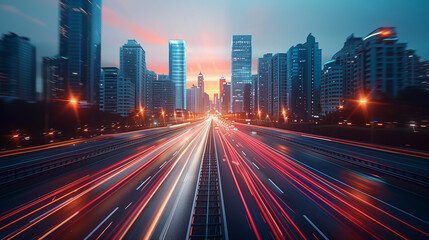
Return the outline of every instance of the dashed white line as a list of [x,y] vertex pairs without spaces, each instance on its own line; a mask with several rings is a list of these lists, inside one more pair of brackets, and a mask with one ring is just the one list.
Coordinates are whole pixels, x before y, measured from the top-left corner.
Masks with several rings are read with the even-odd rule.
[[244,156],[247,156],[243,150],[242,152]]
[[131,201],[125,208],[125,211],[132,203]]
[[161,169],[167,162],[166,160],[159,168]]
[[312,228],[315,228],[320,235],[326,240],[328,240],[328,239],[315,224],[305,215],[302,216],[314,227]]
[[283,195],[284,193],[273,181],[269,178],[268,180],[279,190]]
[[93,231],[88,234],[84,239],[85,240],[89,239],[89,238],[92,234],[98,230],[98,228],[102,226],[107,220],[109,218],[120,208],[118,207],[116,207],[98,226],[97,224],[97,227],[93,229]]
[[135,189],[138,190],[152,177],[150,176],[137,188]]
[[174,157],[176,155],[178,151],[175,151],[173,155]]
[[260,168],[253,162],[252,163],[259,171]]

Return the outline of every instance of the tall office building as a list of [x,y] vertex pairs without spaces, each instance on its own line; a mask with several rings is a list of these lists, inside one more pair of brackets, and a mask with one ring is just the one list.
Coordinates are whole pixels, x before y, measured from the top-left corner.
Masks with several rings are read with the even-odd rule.
[[157,75],[154,71],[146,70],[144,85],[144,91],[145,91],[143,95],[145,99],[144,100],[144,106],[146,110],[151,111],[153,110],[153,84],[157,79]]
[[326,115],[336,111],[343,106],[344,94],[345,93],[344,88],[345,84],[343,82],[347,75],[343,73],[346,68],[340,63],[335,59],[334,59],[327,62],[323,65],[323,69],[321,85],[321,95],[320,99],[321,107],[321,115]]
[[187,100],[186,104],[187,102],[186,110],[187,110],[194,113],[200,113],[199,108],[199,102],[201,102],[204,100],[200,97],[202,97],[200,93],[200,89],[198,86],[192,85],[191,88],[187,89],[186,88]]
[[198,112],[203,113],[208,103],[205,101],[204,94],[204,77],[202,73],[200,72],[198,76],[198,85],[197,85],[200,89],[200,99],[202,99],[203,100],[198,103]]
[[13,32],[8,34],[4,34],[0,42],[0,97],[11,100],[15,99],[19,99],[27,101],[36,101],[36,49],[35,47],[28,38],[19,36]]
[[268,53],[263,55],[263,57],[258,59],[258,85],[257,89],[258,95],[257,102],[258,100],[258,108],[257,110],[262,112],[264,113],[268,113],[268,91],[269,83],[268,85],[269,77],[269,67],[271,63],[272,53]]
[[318,48],[318,44],[313,36],[309,33],[306,43],[297,45],[290,48],[287,54],[287,95],[288,109],[291,113],[293,118],[304,121],[309,120],[318,115],[320,103],[320,95],[321,69],[321,49]]
[[60,68],[62,77],[65,82],[66,98],[77,98],[81,101],[86,101],[92,104],[97,104],[99,96],[100,65],[101,45],[101,0],[60,0],[60,21],[59,32],[60,36],[59,53],[60,57],[68,60]]
[[218,93],[214,93],[213,98],[213,102],[214,108],[215,110],[219,110],[219,97]]
[[155,112],[159,112],[163,111],[168,114],[172,114],[174,112],[175,108],[175,87],[173,82],[169,79],[167,75],[159,75],[157,80],[153,81],[152,93],[153,97],[153,111]]
[[251,84],[252,82],[251,76],[252,54],[251,35],[233,35],[232,40],[231,65],[231,113],[239,113],[244,112],[244,95],[243,93],[245,84]]
[[230,113],[231,97],[231,83],[226,83],[223,85],[223,89],[221,99],[221,112],[224,114]]
[[102,69],[100,83],[100,94],[99,109],[106,112],[115,113],[117,112],[118,98],[118,87],[119,69],[115,67],[103,67]]
[[253,74],[252,76],[251,93],[251,100],[250,107],[251,112],[256,113],[258,110],[258,100],[257,102],[258,96],[258,76],[257,74]]
[[[335,58],[335,68],[339,67],[336,65],[342,66],[343,70],[343,88],[343,95],[342,93],[344,99],[350,99],[355,98],[355,92],[356,84],[354,80],[354,71],[355,69],[357,49],[363,44],[362,38],[354,37],[353,34],[349,36],[344,44],[343,48],[332,57],[333,61]],[[325,67],[330,68],[332,64],[330,64]]]
[[62,78],[60,66],[64,66],[66,60],[64,58],[56,57],[43,57],[42,68],[43,93],[44,100],[49,101],[66,98],[65,91],[65,83],[63,78]]
[[133,40],[128,40],[120,49],[120,70],[122,75],[130,80],[135,86],[134,98],[135,100],[134,108],[137,109],[144,108],[146,104],[145,76],[146,64],[145,55],[145,51],[137,41]]
[[186,44],[184,40],[169,40],[169,76],[171,80],[175,85],[175,109],[186,109],[187,104],[186,103]]
[[356,95],[358,98],[363,97],[369,97],[370,99],[389,98],[393,98],[397,96],[399,91],[407,86],[405,69],[406,65],[406,43],[399,43],[395,28],[391,27],[382,27],[373,31],[363,38],[363,44],[358,48],[356,56],[355,74],[354,79],[356,83]]
[[279,117],[281,115],[282,111],[287,109],[287,104],[288,106],[287,99],[287,53],[276,53],[272,58],[270,67],[269,82],[269,100],[272,101],[269,105],[273,106],[268,110],[270,110],[269,114],[275,117]]
[[117,90],[118,88],[117,97],[117,113],[122,116],[129,116],[132,112],[136,111],[135,106],[135,91],[136,91],[134,82],[126,76],[121,75],[118,77]]
[[221,98],[223,91],[223,86],[226,82],[226,79],[222,76],[219,80],[219,94],[220,98]]

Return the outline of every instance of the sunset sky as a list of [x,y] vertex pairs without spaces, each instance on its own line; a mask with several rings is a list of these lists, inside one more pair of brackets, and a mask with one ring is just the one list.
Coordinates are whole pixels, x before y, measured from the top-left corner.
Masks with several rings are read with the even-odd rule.
[[[206,90],[211,96],[218,91],[218,79],[223,75],[230,82],[230,57],[231,39],[233,34],[251,34],[253,51],[253,73],[256,73],[257,58],[268,52],[286,52],[291,46],[304,41],[310,31],[319,43],[322,50],[323,62],[329,60],[335,52],[341,48],[347,36],[353,33],[357,36],[363,36],[380,26],[396,26],[401,42],[407,42],[409,48],[417,50],[417,54],[429,61],[429,29],[427,25],[429,21],[429,1],[381,0],[350,1],[346,0],[300,1],[218,0],[214,1],[198,0],[183,1],[171,0],[104,0],[102,10],[102,66],[119,66],[119,48],[130,39],[136,39],[146,51],[147,68],[161,74],[168,74],[168,39],[184,39],[187,44],[187,83],[188,87],[195,83],[199,72],[204,74],[206,82]],[[15,32],[20,35],[29,37],[36,46],[39,66],[42,56],[54,56],[58,51],[58,0],[0,0],[0,33]],[[40,83],[40,67],[38,67],[38,80]]]

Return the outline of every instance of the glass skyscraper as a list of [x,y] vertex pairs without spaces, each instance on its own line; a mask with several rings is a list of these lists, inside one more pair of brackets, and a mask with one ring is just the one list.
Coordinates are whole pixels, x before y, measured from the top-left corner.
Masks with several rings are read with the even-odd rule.
[[169,40],[169,75],[171,80],[175,86],[175,109],[186,109],[186,44],[184,40]]
[[144,49],[141,46],[136,40],[128,40],[120,49],[120,68],[121,74],[130,79],[135,87],[135,91],[134,96],[135,102],[134,107],[139,110],[142,107],[146,108],[146,104],[145,72],[146,68],[145,53]]
[[60,68],[61,70],[61,78],[65,80],[66,92],[67,97],[73,97],[77,98],[81,101],[86,101],[90,103],[97,103],[99,96],[100,65],[101,43],[101,0],[60,0],[60,24],[59,28],[60,36],[60,57],[66,59]]
[[237,113],[244,112],[244,95],[243,93],[245,84],[251,84],[252,82],[251,72],[252,58],[251,35],[233,35],[232,41],[231,64],[231,113]]

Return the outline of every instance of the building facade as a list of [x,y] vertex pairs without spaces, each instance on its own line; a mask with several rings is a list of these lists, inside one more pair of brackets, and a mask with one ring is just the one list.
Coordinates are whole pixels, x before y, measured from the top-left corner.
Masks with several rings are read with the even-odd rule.
[[135,87],[134,98],[135,99],[134,108],[137,109],[144,108],[146,104],[147,96],[147,92],[145,88],[145,76],[146,66],[145,51],[137,41],[133,40],[128,40],[120,49],[120,69],[122,75],[133,83]]
[[245,84],[251,84],[252,79],[251,78],[252,52],[251,35],[234,35],[232,38],[231,68],[231,113],[239,113],[244,112],[244,96],[243,92]]
[[171,80],[175,85],[175,109],[186,109],[187,104],[186,103],[186,44],[184,40],[169,40],[169,76]]
[[344,103],[344,93],[347,93],[344,90],[344,82],[343,84],[345,74],[344,73],[344,67],[334,59],[327,62],[323,65],[323,69],[321,85],[321,115],[325,116],[342,108]]
[[101,111],[113,113],[117,113],[118,103],[118,87],[119,69],[115,67],[103,67],[102,69],[100,83],[100,96],[99,107]]
[[158,76],[158,80],[154,81],[153,82],[152,90],[153,100],[153,111],[156,112],[160,112],[164,111],[167,114],[171,114],[174,112],[175,108],[175,88],[174,84],[170,79],[161,77],[161,80]]
[[65,59],[64,65],[60,66],[62,78],[64,79],[65,85],[66,98],[75,98],[81,101],[85,101],[91,104],[98,104],[99,96],[100,65],[101,57],[101,0],[59,0],[60,5],[59,48],[59,53],[60,57]]
[[263,55],[263,57],[258,59],[258,79],[257,90],[258,94],[257,98],[258,106],[258,111],[260,111],[263,113],[268,113],[268,102],[269,72],[269,67],[271,63],[272,53],[268,53]]
[[287,99],[287,53],[276,53],[272,58],[270,67],[269,82],[269,99],[272,104],[272,108],[269,107],[269,114],[275,117],[279,117],[281,115],[282,111],[287,109],[287,104],[288,106]]
[[10,33],[8,34],[4,34],[0,42],[0,97],[6,99],[18,99],[26,101],[36,101],[36,48],[30,41],[28,38],[20,36],[14,33]]
[[298,121],[308,121],[317,116],[320,108],[320,93],[321,71],[321,49],[319,49],[318,44],[313,36],[309,33],[306,43],[297,45],[290,48],[287,54],[287,89],[288,114]]

